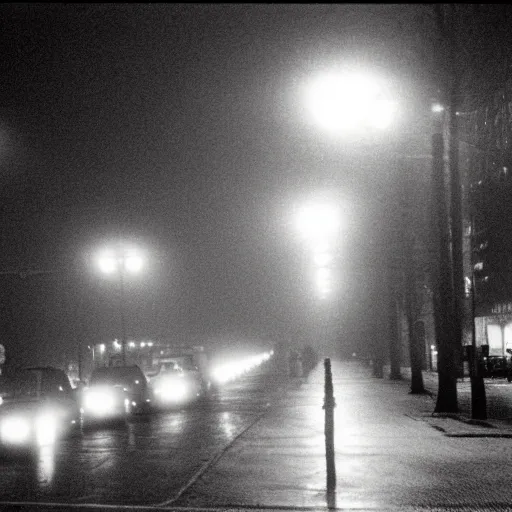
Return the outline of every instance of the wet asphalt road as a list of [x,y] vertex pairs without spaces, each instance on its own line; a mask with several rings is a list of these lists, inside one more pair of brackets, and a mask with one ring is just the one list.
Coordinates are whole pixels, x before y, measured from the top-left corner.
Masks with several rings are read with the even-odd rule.
[[0,502],[16,502],[89,503],[141,505],[172,504],[216,458],[222,454],[238,436],[256,422],[265,411],[278,389],[270,372],[271,364],[213,392],[209,401],[181,410],[160,412],[131,419],[127,424],[85,432],[81,437],[62,441],[53,448],[44,448],[34,458],[8,457],[0,458]]

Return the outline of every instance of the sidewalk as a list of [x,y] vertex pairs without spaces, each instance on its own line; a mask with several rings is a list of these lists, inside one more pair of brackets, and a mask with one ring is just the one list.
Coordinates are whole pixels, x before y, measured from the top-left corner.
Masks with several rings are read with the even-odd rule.
[[[469,376],[457,381],[459,413],[451,415],[433,414],[438,388],[438,373],[429,371],[423,371],[424,388],[432,394],[433,402],[432,412],[422,418],[430,424],[450,436],[512,437],[512,415],[511,404],[500,403],[500,397],[493,396],[493,390],[486,387],[488,420],[471,420],[471,388]],[[404,380],[409,386],[410,382],[410,367],[401,367],[401,373]],[[507,384],[507,388],[512,393],[512,386]]]
[[[410,382],[406,380],[373,379],[370,369],[357,364],[332,361],[335,399],[335,440],[337,483],[335,507],[341,509],[374,510],[392,510],[396,507],[429,506],[437,500],[455,506],[483,498],[478,486],[491,490],[497,482],[511,491],[499,495],[512,501],[512,477],[504,476],[499,460],[506,464],[512,457],[512,443],[507,439],[492,440],[500,445],[483,477],[476,462],[488,461],[489,451],[488,440],[481,437],[512,437],[512,430],[495,425],[490,427],[468,424],[461,415],[459,419],[433,416],[435,396],[408,394]],[[321,363],[305,383],[292,382],[287,391],[275,399],[268,412],[250,429],[239,438],[176,505],[232,507],[285,507],[321,509],[327,507],[326,486],[323,396],[324,375]],[[477,479],[477,484],[468,486],[470,476]],[[465,445],[471,441],[470,449]]]

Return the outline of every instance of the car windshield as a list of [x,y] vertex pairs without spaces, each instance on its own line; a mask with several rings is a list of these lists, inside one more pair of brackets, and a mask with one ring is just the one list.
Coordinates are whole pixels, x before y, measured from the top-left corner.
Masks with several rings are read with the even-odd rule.
[[99,369],[92,373],[90,380],[90,385],[98,385],[102,384],[109,385],[126,385],[141,384],[145,378],[140,372],[132,368],[114,367],[108,368]]
[[182,371],[180,366],[177,362],[173,361],[169,362],[161,363],[160,368],[160,372],[178,372]]
[[3,375],[0,376],[0,395],[4,400],[9,399],[15,399],[38,398],[38,381],[36,373],[31,371],[20,371],[15,373]]

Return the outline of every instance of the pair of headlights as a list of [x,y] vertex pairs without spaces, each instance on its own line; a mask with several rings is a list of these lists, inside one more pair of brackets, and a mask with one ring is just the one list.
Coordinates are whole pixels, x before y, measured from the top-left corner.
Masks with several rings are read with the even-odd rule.
[[56,441],[58,433],[58,425],[57,414],[52,411],[40,414],[33,418],[26,416],[7,416],[2,419],[0,423],[0,435],[3,443],[11,445],[26,445],[35,442],[40,446],[51,445]]
[[186,399],[189,394],[189,388],[184,380],[170,379],[157,384],[153,390],[158,401],[166,403],[171,403],[180,402]]
[[121,397],[121,393],[109,388],[104,388],[94,389],[87,389],[84,395],[83,406],[84,412],[98,416],[108,416],[112,414],[118,413],[120,408],[123,407],[125,411],[129,405],[129,399]]
[[105,413],[111,411],[115,408],[116,402],[115,398],[114,393],[107,390],[89,390],[85,392],[83,405],[85,410],[89,412],[100,413]]

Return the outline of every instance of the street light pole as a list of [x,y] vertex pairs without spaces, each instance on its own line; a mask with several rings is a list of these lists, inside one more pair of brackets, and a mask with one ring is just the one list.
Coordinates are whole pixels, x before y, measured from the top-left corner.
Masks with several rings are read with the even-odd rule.
[[124,256],[118,267],[119,273],[120,297],[120,308],[121,330],[121,339],[122,361],[124,366],[126,366],[126,333],[125,310],[124,282]]
[[457,70],[457,35],[456,8],[455,4],[450,4],[449,11],[449,27],[448,37],[450,74],[449,101],[449,165],[451,200],[450,205],[452,244],[453,285],[454,290],[453,303],[453,330],[452,351],[454,358],[454,371],[458,374],[462,369],[462,362],[461,353],[463,337],[464,291],[462,212],[462,194],[459,161],[459,130],[457,113],[459,92],[459,74]]
[[123,365],[126,365],[126,345],[127,341],[126,332],[125,303],[125,277],[126,273],[136,273],[140,271],[143,265],[143,260],[138,251],[130,247],[126,248],[121,246],[113,250],[108,250],[99,256],[98,262],[101,271],[106,274],[117,275],[119,280],[119,310],[121,326],[121,353]]

